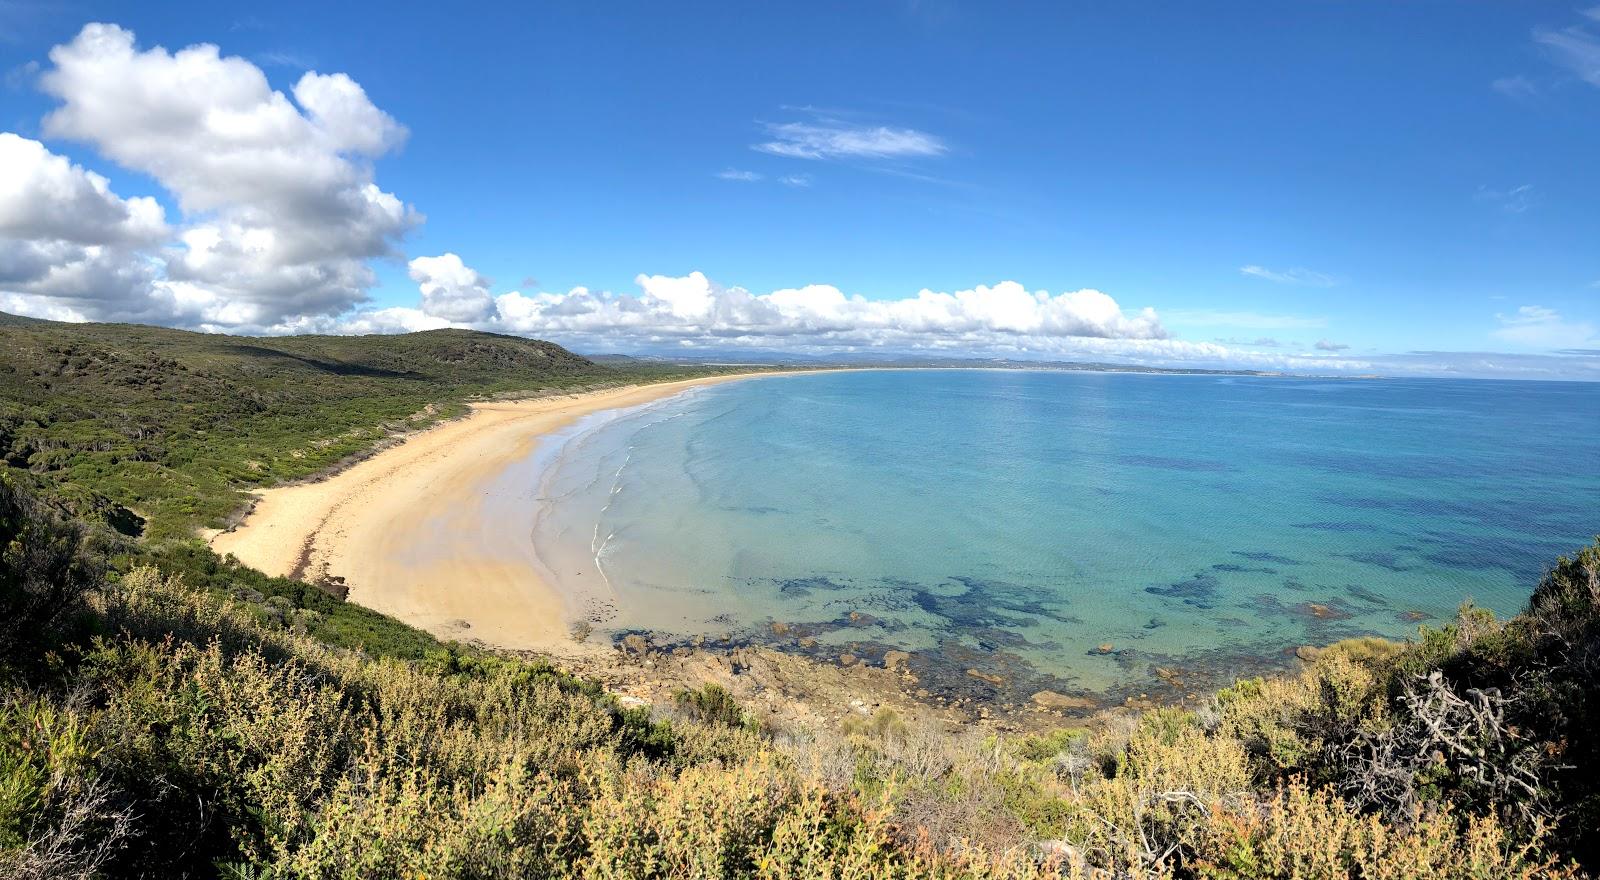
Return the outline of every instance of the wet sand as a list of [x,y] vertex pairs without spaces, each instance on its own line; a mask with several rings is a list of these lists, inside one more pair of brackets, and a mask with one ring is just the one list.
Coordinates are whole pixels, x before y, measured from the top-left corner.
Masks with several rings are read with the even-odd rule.
[[[210,537],[212,548],[275,576],[343,577],[351,600],[445,638],[476,641],[496,647],[566,654],[583,651],[569,636],[568,623],[574,617],[574,597],[564,596],[543,578],[529,533],[536,501],[534,484],[506,478],[521,463],[525,468],[542,438],[593,412],[641,405],[700,386],[781,373],[772,372],[727,375],[519,401],[473,404],[470,415],[429,428],[322,481],[259,491],[257,503],[238,527]],[[506,515],[522,509],[526,516]]]

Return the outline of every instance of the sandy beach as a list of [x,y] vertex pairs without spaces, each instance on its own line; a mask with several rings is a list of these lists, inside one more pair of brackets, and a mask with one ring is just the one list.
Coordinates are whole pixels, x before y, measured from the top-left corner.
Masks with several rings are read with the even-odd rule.
[[[573,602],[543,580],[527,527],[535,504],[533,487],[505,479],[507,470],[530,459],[541,439],[593,412],[642,405],[699,386],[775,374],[753,372],[518,401],[474,404],[468,416],[436,425],[319,482],[262,490],[250,514],[235,529],[211,536],[211,546],[269,574],[344,577],[351,600],[446,638],[479,641],[497,647],[571,653],[577,648],[567,633]],[[529,520],[504,516],[508,506],[527,509]]]

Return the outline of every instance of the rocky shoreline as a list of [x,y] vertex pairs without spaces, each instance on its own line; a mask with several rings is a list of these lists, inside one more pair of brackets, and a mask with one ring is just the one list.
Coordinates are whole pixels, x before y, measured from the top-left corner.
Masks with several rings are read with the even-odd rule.
[[[851,717],[869,717],[885,709],[906,720],[951,728],[976,726],[1002,732],[1026,734],[1093,723],[1115,715],[1166,705],[1192,704],[1211,691],[1187,691],[1179,670],[1157,670],[1172,685],[1156,692],[1124,695],[1098,695],[1028,686],[1019,691],[1013,682],[974,667],[953,677],[949,670],[932,667],[925,655],[896,649],[878,650],[862,644],[834,655],[820,655],[817,645],[802,647],[796,638],[791,650],[731,636],[674,641],[633,632],[616,634],[609,649],[593,643],[575,644],[571,653],[516,652],[551,661],[573,673],[600,683],[628,706],[671,705],[677,693],[713,684],[725,688],[756,721],[780,729],[832,727]],[[1292,652],[1273,665],[1289,668],[1299,662]]]

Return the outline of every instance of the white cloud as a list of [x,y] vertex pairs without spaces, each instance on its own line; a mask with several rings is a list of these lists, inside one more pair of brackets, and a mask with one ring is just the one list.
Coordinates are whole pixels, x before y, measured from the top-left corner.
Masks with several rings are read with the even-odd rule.
[[1350,345],[1335,342],[1325,339],[1321,339],[1316,342],[1314,348],[1319,351],[1338,352],[1348,350]]
[[1493,335],[1499,339],[1530,348],[1551,349],[1576,349],[1600,342],[1595,326],[1587,322],[1568,320],[1555,310],[1537,305],[1524,305],[1511,315],[1497,314],[1496,319],[1500,325]]
[[1512,98],[1529,98],[1539,94],[1539,87],[1533,80],[1524,75],[1516,75],[1494,79],[1489,86],[1495,91]]
[[150,245],[168,236],[163,209],[152,198],[121,199],[110,191],[107,179],[47,150],[41,143],[9,133],[0,133],[0,167],[7,171],[0,179],[0,235],[17,239],[70,241],[82,245]]
[[1219,338],[1215,340],[1218,344],[1237,346],[1264,347],[1273,348],[1283,347],[1283,343],[1272,337],[1257,337],[1253,339],[1243,338]]
[[1283,284],[1292,284],[1323,287],[1330,287],[1338,283],[1336,279],[1327,274],[1303,268],[1294,268],[1278,271],[1259,265],[1247,265],[1240,268],[1241,274]]
[[123,199],[112,193],[105,178],[48,151],[40,142],[0,132],[0,290],[11,295],[15,306],[33,305],[29,312],[67,315],[93,314],[96,301],[145,302],[156,270],[140,250],[156,245],[169,235],[162,207],[151,198]]
[[[406,130],[371,103],[360,86],[344,74],[305,73],[291,90],[295,101],[272,88],[258,67],[204,43],[172,53],[159,47],[140,51],[131,33],[114,25],[90,24],[71,42],[53,48],[40,87],[62,103],[43,122],[47,135],[85,142],[124,167],[148,174],[173,195],[187,220],[165,250],[152,247],[165,230],[158,206],[151,199],[116,200],[100,177],[72,168],[57,156],[35,161],[11,187],[53,194],[49,203],[18,197],[26,212],[6,221],[11,263],[25,262],[27,254],[53,256],[60,283],[44,288],[11,282],[0,286],[6,292],[73,299],[69,307],[89,318],[142,320],[212,329],[259,330],[291,325],[305,316],[336,316],[361,303],[376,279],[367,261],[393,253],[398,238],[422,219],[414,210],[374,184],[370,161],[403,142]],[[50,223],[76,222],[97,209],[103,221],[78,236],[112,234],[106,223],[130,226],[123,243],[96,242],[99,253],[61,248]],[[62,167],[76,183],[62,190]],[[118,202],[130,219],[118,221]]]
[[1480,186],[1475,196],[1477,200],[1496,204],[1503,210],[1509,213],[1523,213],[1532,206],[1536,197],[1536,192],[1533,184],[1522,184],[1503,190]]
[[496,314],[495,302],[489,291],[490,281],[465,265],[455,253],[448,253],[435,257],[419,257],[409,262],[409,276],[419,284],[422,300],[422,312],[427,316],[453,322],[475,323],[488,320]]
[[812,186],[813,180],[810,175],[800,174],[788,175],[779,178],[779,182],[791,187],[802,188],[808,188]]
[[[848,295],[831,285],[811,285],[759,294],[715,283],[698,271],[685,276],[638,275],[638,295],[605,292],[579,287],[564,293],[504,293],[494,298],[494,310],[479,321],[448,321],[424,307],[362,311],[343,321],[321,321],[298,326],[294,332],[399,332],[449,325],[550,338],[586,352],[704,348],[756,348],[835,355],[866,351],[932,355],[984,355],[1033,359],[1091,359],[1196,366],[1242,366],[1274,370],[1370,370],[1370,362],[1244,351],[1222,345],[1171,339],[1153,309],[1126,313],[1111,296],[1091,289],[1051,295],[1010,281],[953,292],[924,291],[902,299],[874,300]],[[452,255],[424,259],[428,272],[412,271],[428,297],[429,286],[448,276],[455,288],[482,289],[487,282]]]
[[944,154],[948,149],[941,139],[931,134],[913,129],[858,125],[831,119],[820,119],[814,122],[796,122],[767,124],[767,129],[773,140],[753,145],[755,150],[785,157],[817,160],[824,159],[882,159],[932,157]]
[[[1600,38],[1583,26],[1573,26],[1558,30],[1542,29],[1534,31],[1534,40],[1548,51],[1555,62],[1589,85],[1600,86]],[[1583,14],[1592,20],[1599,20],[1591,9]]]
[[719,172],[716,176],[721,179],[725,180],[741,182],[757,182],[763,180],[765,176],[756,172],[729,168]]
[[1325,326],[1326,318],[1291,315],[1267,314],[1245,311],[1201,310],[1181,310],[1168,312],[1167,317],[1175,323],[1199,326],[1231,327],[1254,330],[1295,329],[1319,328]]

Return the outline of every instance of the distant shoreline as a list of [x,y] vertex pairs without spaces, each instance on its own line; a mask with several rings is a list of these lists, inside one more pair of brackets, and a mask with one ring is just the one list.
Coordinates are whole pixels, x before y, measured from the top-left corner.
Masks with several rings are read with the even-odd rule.
[[516,401],[474,403],[468,416],[433,426],[319,481],[260,490],[253,508],[234,529],[209,536],[210,547],[274,576],[341,577],[349,588],[348,599],[447,639],[481,642],[492,647],[570,655],[605,649],[576,643],[569,634],[573,600],[544,578],[529,535],[533,511],[531,498],[526,523],[485,516],[492,493],[529,489],[502,485],[506,471],[530,458],[544,438],[593,413],[642,405],[700,387],[767,376],[792,375],[820,370],[774,370],[721,375]]

